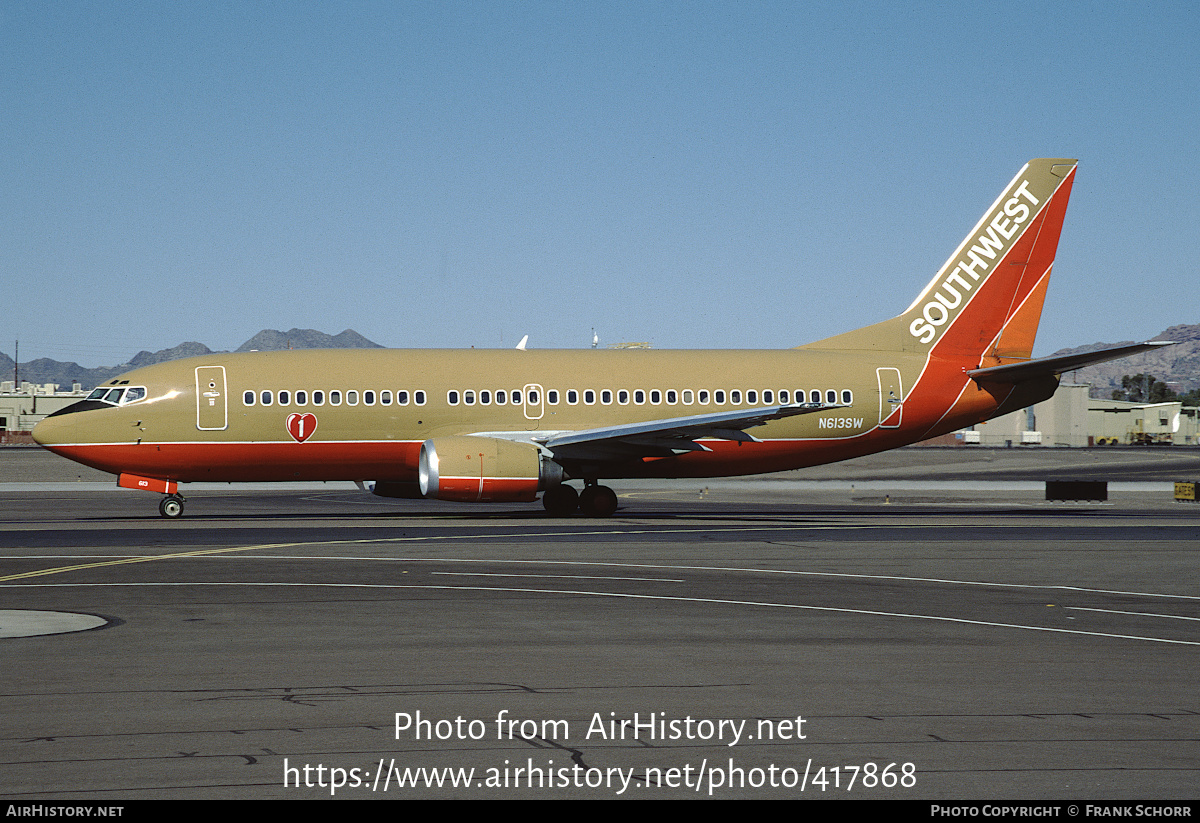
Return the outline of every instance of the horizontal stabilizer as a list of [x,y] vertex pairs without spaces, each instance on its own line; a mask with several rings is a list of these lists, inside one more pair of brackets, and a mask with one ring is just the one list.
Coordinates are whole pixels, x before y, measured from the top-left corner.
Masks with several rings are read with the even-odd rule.
[[1040,377],[1059,375],[1085,366],[1116,359],[1174,344],[1174,341],[1154,341],[1113,347],[1084,353],[1042,358],[990,367],[967,370],[967,375],[978,381],[1010,383],[1015,383]]

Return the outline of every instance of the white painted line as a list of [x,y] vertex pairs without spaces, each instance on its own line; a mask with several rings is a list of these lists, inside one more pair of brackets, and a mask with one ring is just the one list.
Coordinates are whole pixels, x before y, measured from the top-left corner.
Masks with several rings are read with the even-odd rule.
[[139,583],[21,584],[8,584],[4,588],[112,587],[219,587],[223,586],[301,588],[389,589],[482,591],[530,594],[551,594],[630,599],[653,600],[813,611],[920,620],[999,628],[1182,645],[1200,646],[1200,642],[1143,636],[1065,629],[940,616],[809,605],[676,596],[570,590],[534,589],[503,587],[417,585],[405,584],[340,584],[336,583],[192,582],[162,583],[145,582]]
[[545,575],[477,572],[431,572],[432,576],[506,577],[513,578],[560,579],[598,580],[684,583],[683,579],[599,576],[571,575]]
[[1145,613],[1115,610],[1081,607],[1063,607],[1068,610],[1074,610],[1138,616],[1195,621],[1200,621],[1200,618],[1165,614]]

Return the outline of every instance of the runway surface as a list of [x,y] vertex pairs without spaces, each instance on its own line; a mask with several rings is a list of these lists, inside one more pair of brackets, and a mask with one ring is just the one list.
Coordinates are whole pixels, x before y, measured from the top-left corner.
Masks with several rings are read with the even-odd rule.
[[550,519],[528,504],[470,506],[373,498],[350,488],[190,492],[185,518],[159,519],[155,496],[126,491],[38,490],[33,476],[0,486],[0,692],[5,703],[0,762],[6,800],[124,800],[142,798],[765,797],[975,799],[1195,799],[1200,781],[1200,594],[1197,590],[1200,506],[1173,503],[1160,471],[1130,472],[1146,482],[1115,493],[1108,504],[1050,504],[1020,485],[1031,473],[978,489],[979,472],[950,468],[951,482],[904,488],[902,469],[802,489],[784,480],[615,484],[622,505],[613,519]]

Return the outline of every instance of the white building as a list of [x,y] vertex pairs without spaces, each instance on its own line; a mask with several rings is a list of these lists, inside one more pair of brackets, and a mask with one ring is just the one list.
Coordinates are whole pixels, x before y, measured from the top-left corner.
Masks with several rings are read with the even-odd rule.
[[1117,444],[1155,444],[1200,445],[1200,409],[1182,406],[1179,402],[1147,404],[1113,400],[1093,399],[1088,396],[1090,386],[1077,384],[1062,384],[1052,398],[1020,412],[1011,413],[960,432],[962,442],[991,446],[1043,446],[1076,447]]
[[23,381],[18,388],[13,381],[2,381],[0,385],[0,444],[11,442],[31,442],[27,435],[37,422],[52,413],[86,397],[87,393],[76,383],[69,392],[60,390],[57,384],[34,384]]

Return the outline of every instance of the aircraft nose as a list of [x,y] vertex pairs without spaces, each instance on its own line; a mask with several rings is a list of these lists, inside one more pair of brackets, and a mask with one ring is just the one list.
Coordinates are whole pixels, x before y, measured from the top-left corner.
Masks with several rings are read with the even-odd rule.
[[47,417],[35,425],[32,434],[33,441],[44,447],[51,448],[58,444],[69,442],[66,435],[71,426],[63,417]]

